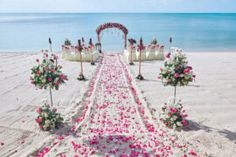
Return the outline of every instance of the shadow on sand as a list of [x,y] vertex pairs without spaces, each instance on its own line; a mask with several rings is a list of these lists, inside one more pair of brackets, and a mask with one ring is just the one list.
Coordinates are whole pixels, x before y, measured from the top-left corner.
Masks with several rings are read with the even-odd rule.
[[185,131],[196,131],[203,130],[208,133],[210,132],[214,132],[213,131],[220,134],[222,136],[223,136],[231,141],[234,141],[232,142],[236,143],[236,132],[233,132],[226,129],[220,130],[216,128],[214,128],[204,125],[200,123],[195,122],[190,120],[189,123],[190,124],[182,129]]

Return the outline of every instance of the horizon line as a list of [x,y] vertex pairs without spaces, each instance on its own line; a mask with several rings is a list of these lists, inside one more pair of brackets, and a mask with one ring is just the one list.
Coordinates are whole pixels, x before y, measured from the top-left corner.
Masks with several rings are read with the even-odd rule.
[[0,14],[8,13],[12,13],[25,14],[31,13],[36,14],[45,14],[43,13],[47,14],[51,13],[52,14],[236,14],[236,12],[0,12]]

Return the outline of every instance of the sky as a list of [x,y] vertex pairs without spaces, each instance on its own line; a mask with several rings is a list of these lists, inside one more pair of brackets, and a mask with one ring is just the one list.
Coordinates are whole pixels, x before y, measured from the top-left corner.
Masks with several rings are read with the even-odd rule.
[[211,12],[218,13],[226,12],[229,13],[236,13],[236,0],[0,0],[0,12],[69,12],[87,12],[85,13],[94,12],[153,12],[169,12],[167,13],[175,12],[179,12],[184,13],[188,12],[207,13]]

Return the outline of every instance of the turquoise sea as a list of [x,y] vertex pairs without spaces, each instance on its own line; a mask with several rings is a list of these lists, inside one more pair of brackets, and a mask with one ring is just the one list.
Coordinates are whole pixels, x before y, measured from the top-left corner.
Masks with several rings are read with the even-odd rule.
[[[95,31],[98,25],[107,22],[118,22],[124,24],[129,30],[128,38],[132,37],[136,39],[143,37],[145,44],[149,43],[152,38],[156,37],[159,43],[166,45],[167,49],[169,47],[168,42],[169,37],[173,36],[173,46],[181,47],[185,51],[212,51],[216,52],[225,51],[236,51],[236,14],[186,14],[144,13],[79,13],[74,13],[66,14],[62,13],[44,14],[35,14],[0,13],[0,51],[38,51],[48,47],[48,37],[52,37],[54,50],[60,50],[65,38],[68,38],[75,44],[79,38],[84,37],[87,43],[89,38],[93,38],[94,42],[96,42],[96,33]],[[122,32],[111,29],[103,32],[102,39],[103,48],[106,50],[121,50],[123,45]]]

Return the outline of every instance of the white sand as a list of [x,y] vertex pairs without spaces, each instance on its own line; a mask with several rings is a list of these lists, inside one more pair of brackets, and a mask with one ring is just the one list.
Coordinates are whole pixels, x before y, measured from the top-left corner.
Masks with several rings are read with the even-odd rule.
[[[188,140],[200,146],[200,150],[214,156],[233,156],[236,152],[236,113],[236,73],[236,53],[187,53],[190,65],[192,65],[194,71],[197,76],[196,81],[193,85],[199,85],[199,87],[193,86],[178,88],[177,96],[183,100],[184,106],[189,114],[189,118],[192,122],[188,130],[181,132]],[[40,55],[36,54],[18,54],[16,53],[6,54],[1,53],[0,56],[0,114],[0,143],[3,142],[5,144],[1,146],[0,156],[18,156],[32,152],[42,146],[44,137],[46,141],[52,136],[39,130],[34,120],[35,116],[35,106],[39,105],[44,98],[48,98],[48,91],[40,90],[35,90],[34,86],[30,84],[29,78],[30,72],[30,68],[35,64],[35,60]],[[79,70],[79,64],[76,62],[70,62],[59,60],[63,67],[64,74],[67,74],[70,80],[57,91],[53,91],[54,103],[58,105],[59,111],[63,113],[70,113],[76,112],[77,108],[76,105],[81,99],[82,94],[87,86],[88,82],[80,82],[76,80]],[[137,81],[138,88],[144,92],[143,95],[146,98],[150,108],[154,108],[158,118],[158,112],[163,104],[173,92],[173,87],[163,87],[161,83],[157,78],[159,70],[163,63],[162,61],[157,61],[153,62],[147,62],[143,63],[143,75],[147,80],[141,82]],[[85,65],[85,76],[90,79],[95,68],[87,63]],[[134,75],[137,76],[138,64],[130,68]],[[67,118],[71,116],[67,114]]]
[[[223,157],[228,157],[235,156],[236,150],[236,99],[236,53],[205,53],[187,53],[189,64],[192,65],[194,73],[197,75],[195,83],[192,83],[190,86],[186,87],[177,88],[177,97],[182,100],[182,101],[191,121],[189,128],[182,132],[185,137],[190,141],[196,143],[200,143],[202,151],[205,151],[214,156]],[[173,87],[164,87],[159,79],[157,79],[160,67],[163,65],[163,61],[158,61],[154,62],[144,62],[142,68],[142,73],[146,81],[137,81],[138,86],[143,92],[143,96],[146,97],[149,107],[155,109],[157,116],[163,104],[167,101],[169,97],[173,96],[174,91]],[[135,66],[131,66],[132,72],[136,77],[138,69],[138,64],[136,61]]]
[[[46,133],[39,131],[34,119],[35,119],[37,115],[35,111],[36,107],[42,105],[42,100],[49,99],[49,91],[45,90],[38,90],[31,84],[29,79],[30,75],[30,69],[36,62],[36,58],[41,58],[41,54],[30,54],[8,53],[0,53],[0,112],[0,143],[5,143],[1,147],[0,156],[7,156],[12,155],[19,156],[23,154],[23,152],[31,151],[38,148],[42,145],[43,139],[50,136]],[[82,94],[83,94],[89,81],[79,81],[76,79],[80,71],[80,64],[77,62],[69,62],[60,59],[59,62],[63,67],[62,71],[68,76],[69,80],[65,85],[62,85],[59,91],[53,91],[53,96],[54,104],[62,114],[73,112],[77,109],[75,106],[80,102]],[[86,78],[90,79],[96,66],[91,66],[90,63],[84,63],[84,74]]]

